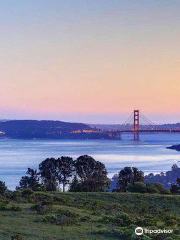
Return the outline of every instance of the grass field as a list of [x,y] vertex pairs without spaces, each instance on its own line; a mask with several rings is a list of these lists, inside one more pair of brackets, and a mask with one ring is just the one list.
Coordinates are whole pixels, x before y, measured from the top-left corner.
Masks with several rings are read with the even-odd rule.
[[[10,240],[12,236],[17,235],[22,236],[24,240],[80,240],[121,239],[125,240],[142,239],[155,239],[159,240],[163,239],[172,240],[176,240],[180,239],[180,196],[148,194],[115,193],[39,193],[25,193],[22,195],[19,193],[15,193],[8,198],[1,196],[0,199],[0,240]],[[134,234],[134,230],[137,226],[144,227],[151,229],[174,229],[173,234],[165,234],[143,235],[139,237]]]

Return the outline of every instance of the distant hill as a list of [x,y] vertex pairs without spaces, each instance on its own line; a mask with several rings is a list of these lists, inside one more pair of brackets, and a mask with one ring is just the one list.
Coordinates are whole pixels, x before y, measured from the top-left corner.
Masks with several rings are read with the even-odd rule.
[[93,132],[93,128],[85,124],[79,123],[74,123],[59,121],[48,121],[42,120],[44,121],[30,120],[9,120],[3,121],[5,120],[1,121],[0,122],[0,126],[1,136],[3,137],[14,138],[31,139],[35,138],[46,139],[75,139],[100,138],[104,138],[108,137],[104,135],[97,132]]

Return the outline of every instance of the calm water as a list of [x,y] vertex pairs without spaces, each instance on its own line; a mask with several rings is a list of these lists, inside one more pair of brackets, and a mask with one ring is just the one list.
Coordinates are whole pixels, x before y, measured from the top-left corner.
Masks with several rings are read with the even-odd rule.
[[28,167],[37,168],[39,163],[48,157],[59,157],[63,155],[67,155],[75,158],[83,154],[88,154],[101,161],[106,165],[110,177],[115,173],[125,166],[135,166],[147,173],[152,172],[168,171],[174,163],[178,163],[180,160],[180,153],[172,150],[167,150],[166,147],[175,144],[180,143],[180,134],[169,134],[165,133],[161,134],[141,135],[141,142],[131,142],[132,136],[125,135],[122,141],[96,140],[21,140],[0,139],[0,180],[5,181],[9,188],[13,189],[17,186],[20,179],[25,173]]

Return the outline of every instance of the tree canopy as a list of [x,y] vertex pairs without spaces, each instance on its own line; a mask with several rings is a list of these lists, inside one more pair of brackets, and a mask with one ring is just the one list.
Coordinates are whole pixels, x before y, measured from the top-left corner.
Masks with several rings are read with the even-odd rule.
[[134,167],[130,168],[132,167],[125,167],[124,169],[120,171],[118,177],[118,181],[117,185],[120,191],[126,191],[127,189],[127,187],[128,183],[134,185],[136,181],[137,182],[143,182],[144,180],[144,174],[143,172],[138,170],[138,169]]
[[29,168],[28,169],[26,173],[26,174],[30,176],[23,176],[20,181],[19,186],[18,188],[17,186],[17,190],[21,190],[28,189],[28,188],[34,190],[32,191],[37,191],[41,189],[41,184],[39,182],[39,175],[37,171],[38,170],[36,170]]
[[104,191],[109,185],[109,180],[107,176],[107,171],[104,164],[87,155],[83,155],[79,157],[78,157],[76,161],[75,162],[76,176],[75,176],[71,185],[70,190],[85,191],[90,191],[94,192],[99,191]]

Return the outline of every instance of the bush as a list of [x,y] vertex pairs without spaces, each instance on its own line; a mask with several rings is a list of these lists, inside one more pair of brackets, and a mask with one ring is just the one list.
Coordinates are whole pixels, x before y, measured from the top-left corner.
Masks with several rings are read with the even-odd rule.
[[127,183],[126,191],[127,190],[129,192],[133,192],[134,190],[134,188],[132,184],[131,183]]
[[158,182],[155,182],[150,185],[153,186],[161,193],[161,191],[163,191],[165,189],[163,184],[162,184]]
[[59,210],[58,211],[58,215],[64,215],[68,217],[75,218],[77,218],[79,215],[68,210],[61,209]]
[[22,236],[18,235],[15,235],[11,237],[11,240],[23,240],[24,238]]
[[147,192],[147,188],[145,183],[141,182],[135,182],[133,188],[133,192],[146,193]]
[[16,206],[12,206],[10,209],[10,210],[18,212],[22,211],[22,209],[20,207]]
[[171,191],[168,189],[163,189],[159,192],[162,194],[171,194]]
[[26,189],[22,191],[22,196],[25,197],[25,198],[30,196],[33,195],[33,191],[30,189]]
[[88,221],[89,219],[90,221],[90,217],[88,216],[83,216],[79,218],[79,221],[84,222]]
[[34,206],[33,209],[34,209],[38,212],[36,213],[43,215],[50,212],[52,210],[52,206],[51,202],[44,202],[40,203]]
[[126,213],[123,212],[115,215],[107,215],[101,218],[100,221],[100,222],[105,223],[109,223],[120,224],[122,226],[126,226],[135,222],[134,216],[130,215]]
[[178,222],[174,219],[171,219],[167,220],[166,224],[169,226],[173,226],[178,224]]
[[5,201],[1,201],[0,204],[0,209],[1,211],[5,211],[8,210],[7,204],[8,206],[9,202],[10,201],[3,200]]
[[44,222],[48,222],[54,224],[64,226],[64,225],[68,225],[73,224],[77,222],[77,217],[80,216],[76,214],[67,210],[60,210],[56,213],[58,214],[50,215],[46,216],[43,220]]

